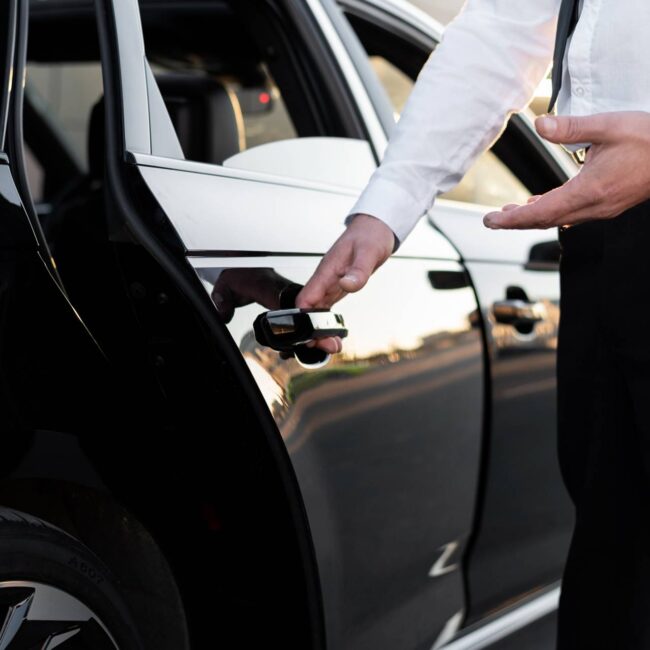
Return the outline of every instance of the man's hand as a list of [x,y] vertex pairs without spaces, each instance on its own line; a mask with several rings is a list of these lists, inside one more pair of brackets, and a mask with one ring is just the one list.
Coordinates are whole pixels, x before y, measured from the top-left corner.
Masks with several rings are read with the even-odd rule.
[[[347,294],[361,289],[367,282],[371,274],[388,259],[393,250],[395,240],[392,230],[380,220],[369,215],[360,214],[354,217],[343,233],[322,259],[314,274],[296,298],[296,306],[302,308],[329,308]],[[329,353],[342,351],[341,339],[337,338],[320,339],[315,345]]]
[[312,277],[298,295],[296,301],[296,306],[302,308],[329,308],[347,294],[361,289],[367,282],[371,274],[388,259],[394,248],[394,236],[392,230],[377,218],[367,215],[359,214],[350,222],[345,231],[333,245],[323,258]]
[[532,197],[526,205],[507,204],[501,211],[487,214],[484,219],[485,226],[495,229],[515,229],[548,228],[616,217],[626,210],[650,198],[650,112],[613,112],[584,117],[541,117],[536,120],[537,133],[551,142],[563,144],[592,143],[580,173],[560,187],[540,196]]

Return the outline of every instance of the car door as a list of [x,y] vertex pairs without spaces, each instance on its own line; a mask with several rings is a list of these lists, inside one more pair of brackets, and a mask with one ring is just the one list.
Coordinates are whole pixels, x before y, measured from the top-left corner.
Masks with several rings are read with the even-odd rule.
[[[99,1],[109,128],[117,149],[109,167],[112,196],[125,207],[116,213],[130,233],[162,259],[169,255],[191,275],[185,290],[188,295],[199,290],[209,308],[201,315],[215,327],[227,326],[228,344],[237,354],[237,365],[255,389],[255,400],[275,424],[275,435],[289,461],[307,519],[317,565],[328,648],[420,648],[443,642],[460,624],[465,604],[461,559],[471,531],[479,469],[483,399],[482,347],[476,297],[454,247],[435,229],[423,221],[414,237],[381,269],[362,293],[346,297],[337,307],[350,329],[344,352],[321,367],[309,367],[258,344],[253,331],[253,320],[274,301],[263,297],[266,281],[305,283],[325,251],[343,229],[343,219],[356,195],[340,178],[353,159],[370,173],[375,164],[377,142],[319,137],[263,145],[227,159],[222,166],[186,160],[146,59],[137,3],[133,0]],[[334,71],[341,96],[322,99],[341,111],[340,125],[363,118],[362,83],[350,84],[340,70],[354,70],[319,3],[273,3],[311,35],[307,41],[330,58],[319,63]],[[260,17],[253,13],[266,2],[237,3],[239,11],[249,10],[251,23]],[[234,314],[217,308],[229,295]],[[377,130],[377,116],[364,123],[367,131]],[[147,202],[153,200],[153,221],[147,217]],[[351,101],[352,115],[344,116]],[[247,302],[246,292],[257,298]]]
[[[15,82],[24,76],[27,28],[27,3],[20,0],[9,0],[0,5],[0,429],[5,450],[0,482],[4,487],[11,477],[21,476],[18,468],[28,453],[38,455],[42,445],[51,455],[60,431],[76,434],[87,428],[88,417],[96,415],[107,372],[106,359],[69,301],[57,272],[30,201],[26,181],[22,145],[22,84]],[[68,478],[72,477],[73,469],[67,466]],[[86,379],[91,376],[95,378],[92,386]],[[40,476],[40,467],[31,474]]]
[[[542,587],[553,586],[560,577],[572,526],[572,509],[562,483],[556,457],[555,354],[559,316],[559,248],[555,231],[490,232],[482,226],[482,218],[489,207],[524,201],[533,193],[542,193],[566,179],[572,168],[559,152],[541,145],[526,114],[514,117],[499,141],[477,161],[457,188],[438,199],[428,218],[456,245],[471,276],[486,324],[489,353],[490,398],[486,435],[485,463],[474,537],[468,555],[467,572],[470,602],[468,623]],[[345,0],[341,2],[398,114],[409,94],[416,76],[440,36],[441,27],[417,9],[389,0]]]

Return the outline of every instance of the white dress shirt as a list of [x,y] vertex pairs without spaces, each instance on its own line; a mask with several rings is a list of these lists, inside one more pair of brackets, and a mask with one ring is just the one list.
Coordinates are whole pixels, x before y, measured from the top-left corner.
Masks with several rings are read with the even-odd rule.
[[[560,0],[467,0],[464,10],[448,25],[441,42],[423,67],[390,141],[381,164],[346,219],[346,224],[356,214],[363,213],[378,217],[391,228],[401,243],[422,216],[431,208],[436,197],[454,187],[481,153],[489,147],[501,132],[509,115],[527,105],[538,85],[548,72],[552,57]],[[650,111],[650,0],[582,0],[580,18],[565,52],[562,86],[558,100],[558,114],[585,115],[612,111],[635,110]]]

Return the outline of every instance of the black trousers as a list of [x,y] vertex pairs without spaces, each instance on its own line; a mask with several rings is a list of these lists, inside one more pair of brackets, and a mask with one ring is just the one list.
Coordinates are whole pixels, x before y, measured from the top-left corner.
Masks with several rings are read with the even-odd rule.
[[645,202],[613,220],[586,223],[560,231],[561,316],[558,349],[558,453],[563,478],[575,506],[576,522],[563,579],[559,613],[557,650],[650,650],[650,202]]

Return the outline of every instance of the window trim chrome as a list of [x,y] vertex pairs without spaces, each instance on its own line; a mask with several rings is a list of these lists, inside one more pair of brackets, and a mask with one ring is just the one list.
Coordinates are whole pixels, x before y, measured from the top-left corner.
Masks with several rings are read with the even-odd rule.
[[365,11],[370,7],[404,22],[420,31],[427,39],[433,39],[436,43],[440,42],[445,28],[443,24],[437,21],[431,16],[406,0],[337,0],[339,5],[351,10],[355,9]]
[[387,145],[387,135],[378,116],[377,111],[368,94],[357,69],[341,38],[323,6],[319,0],[305,0],[325,39],[332,51],[361,116],[368,133],[369,141],[376,155],[381,159]]
[[561,588],[559,583],[555,583],[541,593],[513,606],[504,612],[496,615],[487,622],[480,622],[464,631],[455,639],[440,647],[440,650],[480,650],[488,647],[554,612],[558,607]]
[[[120,102],[122,113],[124,141],[122,151],[127,151],[148,154],[152,152],[148,92],[147,85],[145,48],[139,6],[135,0],[104,0],[104,6],[112,17],[114,33],[114,43],[117,51],[116,72],[119,80]],[[135,65],[138,60],[142,65]]]

